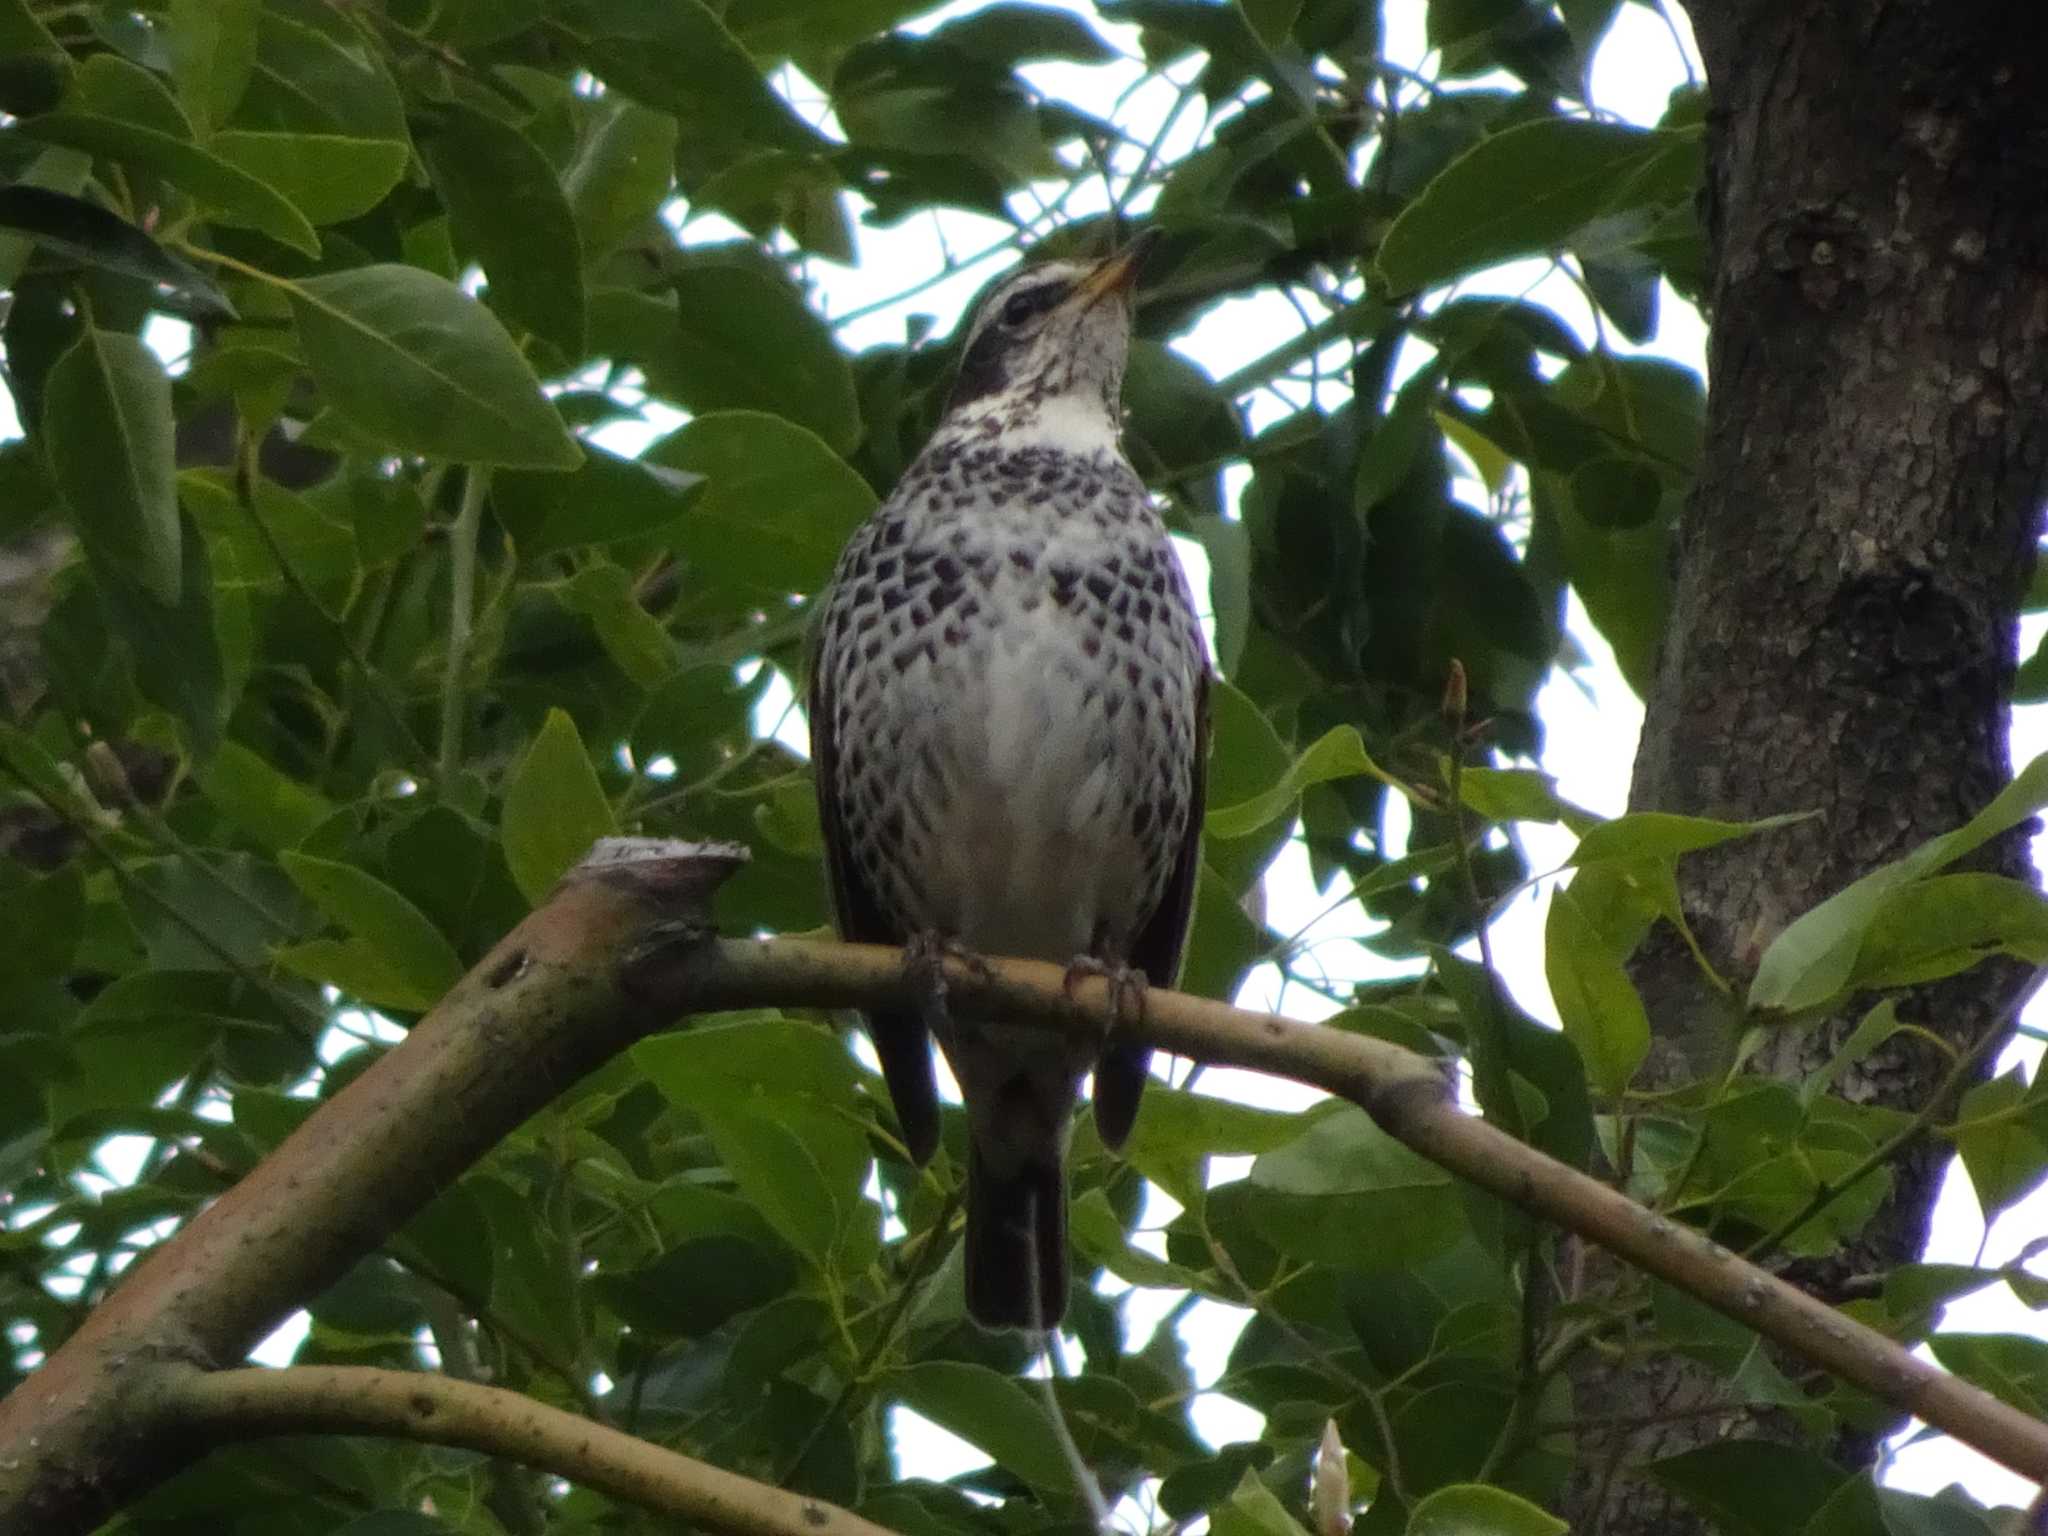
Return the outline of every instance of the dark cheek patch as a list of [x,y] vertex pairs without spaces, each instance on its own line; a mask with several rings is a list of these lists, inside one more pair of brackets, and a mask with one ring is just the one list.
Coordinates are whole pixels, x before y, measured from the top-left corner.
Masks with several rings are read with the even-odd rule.
[[983,334],[968,351],[961,364],[951,396],[950,406],[955,409],[964,404],[1001,393],[1009,383],[1005,337],[992,330]]

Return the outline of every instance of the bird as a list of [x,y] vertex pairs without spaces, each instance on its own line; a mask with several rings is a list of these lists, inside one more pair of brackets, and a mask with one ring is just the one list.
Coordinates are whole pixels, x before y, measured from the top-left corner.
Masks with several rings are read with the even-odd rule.
[[818,800],[836,925],[844,940],[905,945],[908,966],[926,963],[939,1006],[869,1009],[865,1017],[907,1152],[920,1167],[937,1148],[941,1120],[930,1042],[935,1035],[959,1085],[968,1121],[964,1278],[967,1313],[984,1328],[1043,1331],[1064,1317],[1068,1293],[1066,1156],[1082,1079],[1094,1070],[1093,1111],[1104,1145],[1118,1150],[1134,1125],[1151,1051],[1109,1032],[1098,1042],[944,1007],[936,957],[946,950],[1067,962],[1069,981],[1090,970],[1137,989],[1176,981],[1193,913],[1204,793],[1209,665],[1193,594],[1154,502],[1121,448],[1122,395],[1138,269],[1148,244],[1143,238],[1100,260],[1038,260],[1000,277],[973,310],[946,409],[930,440],[843,550],[817,626],[807,698]]

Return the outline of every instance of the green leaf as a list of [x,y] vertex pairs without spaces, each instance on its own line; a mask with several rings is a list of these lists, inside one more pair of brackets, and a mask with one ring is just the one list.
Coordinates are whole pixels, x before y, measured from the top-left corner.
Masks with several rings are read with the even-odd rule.
[[1263,1153],[1279,1147],[1300,1133],[1299,1116],[1256,1109],[1199,1094],[1185,1093],[1155,1085],[1146,1091],[1136,1123],[1122,1154],[1127,1161],[1183,1205],[1199,1209],[1208,1185],[1209,1158]]
[[53,473],[88,552],[167,606],[177,605],[181,589],[180,524],[175,492],[174,425],[170,383],[155,355],[136,337],[88,327],[50,370],[45,382],[43,430]]
[[1568,245],[1588,253],[1611,249],[1649,231],[1654,215],[1691,197],[1699,177],[1700,136],[1694,131],[1650,130],[1580,119],[1546,118],[1511,127],[1486,137],[1439,173],[1402,212],[1381,241],[1377,268],[1394,294],[1407,294],[1519,256],[1542,254]]
[[2048,902],[2032,884],[1989,873],[1971,872],[1931,876],[1890,893],[1869,921],[1848,986],[1859,990],[1908,986],[1953,974],[1995,954],[2009,954],[2036,966],[2048,959]]
[[[1931,1497],[1891,1488],[1876,1488],[1876,1503],[1887,1536],[1991,1536],[2008,1529],[1989,1512],[1981,1509],[1957,1486],[1952,1485]],[[1850,1536],[1846,1530],[1838,1536]]]
[[929,1360],[894,1371],[884,1378],[878,1391],[990,1454],[999,1465],[1018,1476],[1045,1499],[1063,1506],[1077,1502],[1074,1481],[1044,1409],[1022,1382],[984,1366],[965,1362]]
[[1198,877],[1193,924],[1179,987],[1195,995],[1216,998],[1235,997],[1247,974],[1270,943],[1247,911],[1239,890],[1209,862],[1209,856],[1219,845],[1211,843],[1204,851],[1204,861]]
[[96,204],[61,192],[26,184],[0,187],[0,227],[29,233],[44,252],[122,275],[136,277],[168,291],[182,311],[196,318],[233,319],[236,312],[223,293],[203,274],[166,251],[141,230]]
[[684,145],[709,140],[737,141],[746,145],[814,152],[828,147],[769,86],[760,69],[703,0],[580,0],[562,7],[572,27],[589,38],[582,52],[593,73],[628,95],[673,115],[681,129]]
[[1198,1272],[1161,1260],[1132,1244],[1103,1190],[1093,1188],[1071,1202],[1069,1212],[1069,1238],[1074,1249],[1087,1264],[1098,1265],[1134,1285],[1166,1289],[1199,1289],[1203,1280]]
[[686,1240],[665,1252],[654,1263],[624,1274],[599,1276],[596,1291],[605,1304],[633,1329],[661,1334],[702,1337],[739,1315],[766,1304],[787,1293],[797,1278],[797,1268],[781,1245],[766,1247],[733,1234],[715,1233]]
[[648,1040],[634,1048],[634,1065],[670,1099],[689,1108],[699,1119],[746,1198],[790,1245],[824,1270],[848,1263],[859,1269],[871,1261],[880,1211],[861,1194],[872,1160],[863,1128],[871,1116],[858,1089],[856,1064],[835,1032],[777,1016],[756,1016]]
[[1303,1527],[1255,1471],[1246,1468],[1228,1499],[1211,1512],[1211,1529],[1215,1536],[1307,1536]]
[[1488,1119],[1572,1167],[1586,1167],[1593,1143],[1593,1120],[1587,1090],[1587,1070],[1574,1043],[1559,1031],[1547,1028],[1521,1012],[1484,968],[1440,947],[1430,952],[1436,974],[1457,1007],[1468,1033],[1474,1095]]
[[1406,1525],[1406,1536],[1563,1536],[1569,1526],[1520,1496],[1499,1488],[1475,1484],[1454,1484],[1436,1490],[1417,1503]]
[[239,103],[255,64],[261,0],[172,0],[170,22],[166,32],[171,58],[171,72],[186,113],[204,130],[225,120]]
[[1251,591],[1252,550],[1248,531],[1242,521],[1217,516],[1200,518],[1194,531],[1207,555],[1210,567],[1208,599],[1214,615],[1215,653],[1216,666],[1226,675],[1236,675],[1252,624]]
[[220,158],[265,185],[278,188],[315,225],[328,225],[354,218],[375,208],[401,179],[408,157],[407,145],[389,140],[230,129],[213,135],[206,146]]
[[588,105],[573,157],[563,173],[563,187],[580,233],[585,262],[595,263],[640,231],[659,209],[672,186],[677,120],[619,96],[608,96]]
[[1663,506],[1663,482],[1651,466],[1638,458],[1613,455],[1584,461],[1570,472],[1569,493],[1573,505],[1585,522],[1602,529],[1634,528],[1655,518]]
[[1545,927],[1545,973],[1565,1034],[1579,1050],[1593,1085],[1613,1099],[1622,1095],[1649,1052],[1650,1033],[1646,1010],[1623,965],[1576,899],[1571,885],[1554,893]]
[[513,772],[504,793],[501,829],[506,858],[519,889],[537,907],[560,876],[577,862],[597,839],[616,833],[616,823],[573,720],[561,709],[551,709],[535,740]]
[[1869,873],[1794,921],[1773,941],[1760,961],[1748,998],[1750,1008],[1795,1012],[1825,1005],[1851,983],[1867,931],[1889,897],[1905,885],[1932,874],[2023,821],[2048,804],[2048,753],[2031,761],[1993,801],[1962,827],[1929,840],[1902,858]]
[[403,102],[377,48],[355,29],[306,25],[270,5],[261,11],[254,64],[230,121],[207,141],[208,148],[285,196],[314,223],[329,225],[372,210],[401,179],[410,154]]
[[660,533],[684,516],[703,477],[647,461],[624,458],[594,445],[585,447],[584,462],[571,473],[508,471],[494,475],[491,485],[491,509],[515,540],[522,561],[569,548],[643,538]]
[[388,1511],[363,1515],[334,1529],[333,1536],[453,1536],[453,1528],[442,1521],[427,1515],[408,1511]]
[[769,412],[808,428],[838,453],[856,445],[862,430],[850,365],[829,329],[793,288],[758,271],[739,266],[709,265],[685,268],[671,280],[678,299],[677,324],[670,345],[648,360],[649,383],[695,413],[740,410]]
[[648,450],[644,459],[705,477],[704,491],[674,533],[674,547],[706,576],[753,598],[819,592],[828,582],[844,542],[877,505],[873,489],[816,435],[777,416],[751,411],[729,411],[698,417]]
[[[1614,650],[1620,670],[1638,697],[1648,698],[1671,603],[1670,535],[1661,521],[1624,529],[1601,529],[1586,521],[1572,502],[1565,474],[1532,469],[1529,484],[1534,521],[1530,556],[1545,559],[1567,577],[1584,604],[1596,629]],[[1508,449],[1526,462],[1536,455],[1540,442],[1557,440],[1553,435]],[[1495,411],[1511,411],[1517,402],[1497,395]]]
[[1967,1090],[1961,1102],[1957,1122],[1943,1133],[1954,1143],[1986,1217],[2000,1211],[2034,1188],[2048,1169],[2048,1104],[2028,1088],[2017,1069]]
[[723,1164],[747,1199],[792,1247],[822,1269],[828,1269],[850,1213],[842,1190],[835,1190],[814,1150],[776,1117],[753,1112],[738,1102],[722,1109],[699,1103],[694,1106]]
[[1724,1440],[1649,1464],[1648,1472],[1713,1520],[1728,1536],[1779,1536],[1799,1529],[1825,1504],[1845,1474],[1812,1451],[1794,1445],[1744,1439]]
[[1553,775],[1530,769],[1466,768],[1459,774],[1460,799],[1469,808],[1491,821],[1520,820],[1562,824],[1580,832],[1593,829],[1596,820],[1590,813],[1557,795]]
[[490,312],[444,280],[414,268],[379,263],[286,286],[307,360],[326,399],[352,426],[392,449],[424,456],[525,469],[573,469],[582,454],[511,339]]
[[1933,1355],[1945,1368],[2035,1418],[2048,1417],[2048,1341],[2024,1335],[1940,1333],[1928,1340]]
[[377,878],[354,866],[288,851],[281,854],[278,862],[299,890],[323,916],[382,957],[393,975],[403,981],[412,1000],[403,1006],[422,1008],[431,1006],[460,980],[464,970],[458,955],[434,924],[410,901]]
[[8,944],[0,950],[0,995],[36,979],[61,980],[72,962],[82,936],[86,906],[83,873],[76,862],[37,878],[19,879],[20,867],[11,863],[0,867],[0,891],[12,930]]
[[858,261],[843,199],[844,182],[827,158],[778,150],[765,150],[743,156],[698,186],[692,198],[692,207],[722,211],[757,237],[766,240],[777,226],[784,228],[803,249],[848,266]]
[[[66,110],[24,120],[18,131],[45,142],[62,144],[155,173],[191,195],[205,209],[222,222],[257,230],[309,256],[318,255],[321,243],[313,226],[293,204],[271,187],[207,149],[191,142],[188,135],[96,113]],[[177,110],[166,93],[163,102]]]
[[332,804],[315,790],[283,774],[272,762],[233,740],[223,742],[212,758],[198,769],[197,780],[201,791],[240,829],[264,847],[273,850],[287,848],[303,840],[334,813]]
[[713,663],[685,667],[670,675],[651,696],[631,729],[630,746],[637,760],[646,765],[665,755],[675,764],[677,782],[690,783],[720,765],[751,741],[750,718],[756,695],[754,689],[737,681],[731,666]]
[[1181,1464],[1162,1479],[1158,1495],[1160,1509],[1177,1521],[1207,1513],[1228,1499],[1247,1471],[1256,1472],[1271,1464],[1277,1454],[1276,1448],[1261,1441],[1236,1442],[1220,1447],[1212,1457]]
[[27,0],[0,0],[0,111],[21,116],[45,110],[58,100],[72,72],[69,56],[30,8]]
[[495,312],[574,358],[582,357],[585,332],[583,265],[575,221],[551,165],[530,139],[501,120],[452,101],[437,112],[433,136],[423,139],[422,152],[448,215],[457,245],[481,263],[488,279],[488,300]]
[[351,940],[317,939],[278,948],[270,958],[282,969],[294,975],[332,987],[357,1004],[397,1012],[423,1012],[439,1000],[439,995],[424,994],[382,951],[372,944]]
[[1036,3],[995,3],[948,22],[933,35],[938,41],[971,57],[1009,69],[1022,62],[1058,59],[1087,64],[1107,63],[1120,55],[1107,45],[1083,16]]
[[98,563],[89,544],[86,552],[94,561],[95,586],[109,627],[125,642],[137,687],[144,697],[173,714],[196,755],[204,759],[214,750],[231,701],[223,644],[222,601],[218,602],[206,543],[188,517],[180,517],[182,559],[176,604],[167,606],[155,595],[130,583],[124,572]]
[[675,666],[676,643],[659,622],[646,611],[637,597],[633,575],[622,567],[600,559],[584,566],[559,590],[563,605],[589,619],[612,662],[639,687],[650,689],[664,680]]
[[[14,171],[14,188],[46,191],[72,198],[82,193],[92,172],[92,156],[60,146],[51,146],[29,158]],[[36,241],[27,234],[8,234],[0,230],[0,287],[14,289],[35,249]],[[17,410],[30,409],[25,403],[17,402]],[[5,61],[0,59],[0,75],[4,75]],[[0,79],[0,91],[4,91],[4,79]]]
[[1885,998],[1868,1012],[1821,1070],[1810,1073],[1799,1082],[1798,1091],[1802,1102],[1809,1105],[1826,1092],[1839,1075],[1863,1060],[1880,1045],[1906,1026],[1897,1017],[1895,999]]
[[1602,861],[1647,859],[1663,861],[1808,819],[1812,813],[1790,813],[1747,822],[1737,822],[1659,812],[1633,812],[1587,829],[1569,861],[1580,868]]
[[258,477],[250,487],[250,505],[243,505],[232,474],[226,470],[198,469],[180,472],[178,485],[180,500],[206,535],[217,562],[222,566],[222,587],[283,591],[288,570],[310,591],[319,607],[331,618],[341,618],[354,596],[359,572],[354,531],[344,519],[269,480]]
[[409,1262],[419,1263],[430,1275],[453,1283],[464,1296],[491,1297],[495,1249],[485,1208],[468,1182],[443,1190],[394,1236]]
[[1210,1190],[1212,1213],[1226,1190],[1242,1190],[1253,1226],[1269,1244],[1289,1255],[1314,1262],[1365,1268],[1399,1267],[1443,1251],[1466,1227],[1450,1176],[1388,1135],[1357,1107],[1344,1104],[1312,1113],[1303,1132],[1279,1148],[1260,1154],[1243,1184]]
[[[1249,696],[1229,682],[1215,681],[1208,691],[1213,746],[1208,767],[1207,797],[1209,804],[1234,807],[1254,803],[1288,775],[1293,765],[1288,749],[1269,719]],[[1258,836],[1235,840],[1219,838],[1211,827],[1202,854],[1234,897],[1248,890],[1289,834],[1291,825],[1276,818],[1266,824]]]
[[1372,762],[1355,727],[1346,725],[1333,727],[1303,752],[1272,785],[1249,799],[1209,809],[1204,819],[1204,830],[1210,835],[1223,838],[1244,837],[1295,809],[1302,791],[1312,785],[1365,773],[1397,788],[1398,783]]
[[1380,419],[1360,448],[1354,480],[1353,504],[1361,516],[1391,496],[1407,478],[1425,439],[1435,430],[1434,407],[1442,388],[1445,369],[1439,363],[1423,368],[1400,389],[1391,408]]

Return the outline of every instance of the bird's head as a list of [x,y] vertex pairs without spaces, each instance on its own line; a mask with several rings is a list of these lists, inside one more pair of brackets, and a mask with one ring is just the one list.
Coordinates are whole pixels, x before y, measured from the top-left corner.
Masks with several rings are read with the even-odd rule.
[[997,431],[1086,450],[1115,441],[1119,424],[1121,387],[1129,347],[1133,288],[1150,239],[1144,235],[1109,257],[1095,261],[1057,260],[1019,268],[999,280],[979,303],[970,323],[946,417],[946,428],[975,433]]

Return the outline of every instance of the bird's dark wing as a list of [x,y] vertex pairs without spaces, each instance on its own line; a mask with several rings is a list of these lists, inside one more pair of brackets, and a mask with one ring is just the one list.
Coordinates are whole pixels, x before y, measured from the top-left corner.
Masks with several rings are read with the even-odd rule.
[[[887,920],[862,875],[847,833],[841,804],[835,717],[825,645],[813,653],[808,701],[814,775],[837,929],[844,940],[897,945],[907,937]],[[905,1145],[915,1164],[925,1164],[937,1147],[940,1130],[939,1101],[927,1030],[916,1014],[892,1011],[871,1011],[864,1015],[896,1113]]]
[[[1178,853],[1157,909],[1135,939],[1127,962],[1144,973],[1150,984],[1169,989],[1177,980],[1189,931],[1201,866],[1200,837],[1206,801],[1206,763],[1209,743],[1208,678],[1205,668],[1197,677],[1188,816]],[[1150,1047],[1118,1044],[1104,1053],[1095,1070],[1094,1113],[1101,1140],[1112,1149],[1119,1147],[1130,1133],[1149,1072]]]

